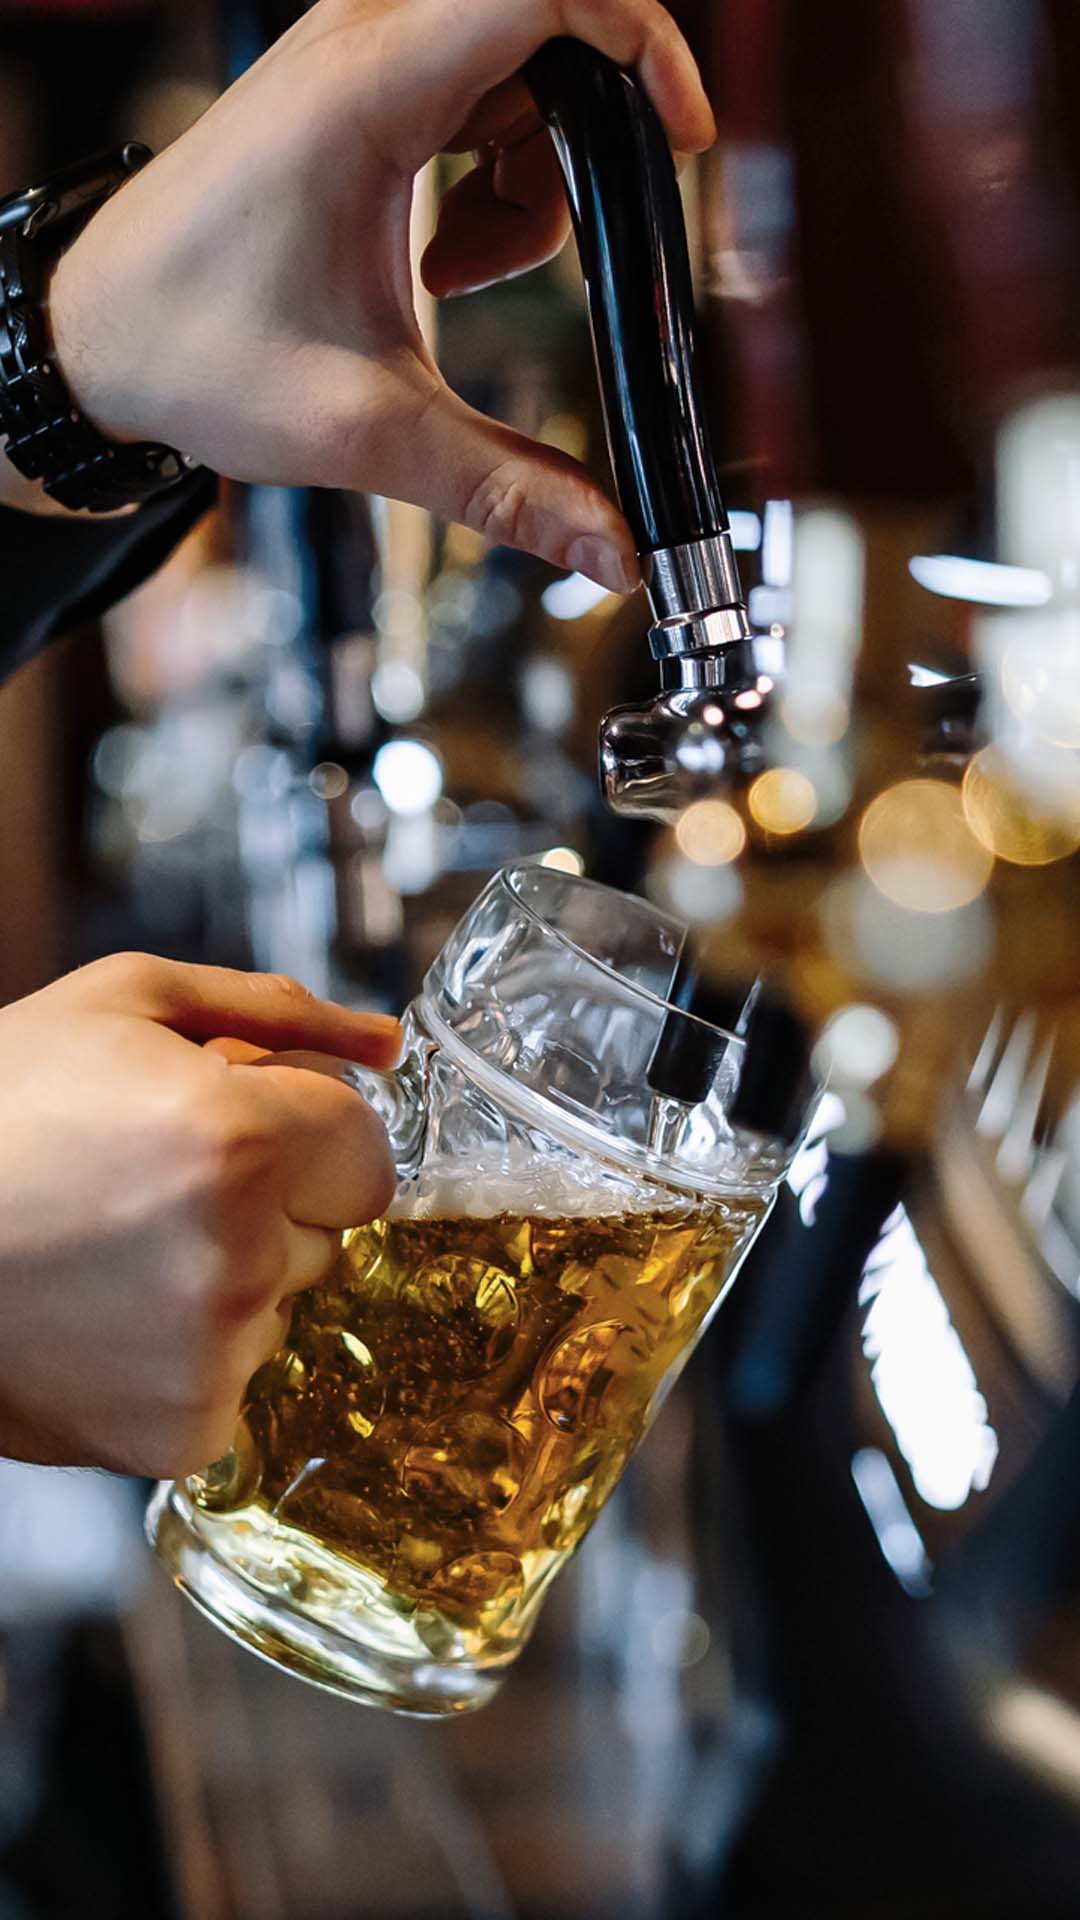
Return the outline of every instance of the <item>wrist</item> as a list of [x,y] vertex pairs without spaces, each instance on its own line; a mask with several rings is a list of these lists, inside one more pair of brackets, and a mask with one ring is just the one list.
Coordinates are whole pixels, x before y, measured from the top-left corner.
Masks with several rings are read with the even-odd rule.
[[[111,253],[122,259],[111,224],[94,216],[93,209],[107,209],[117,191],[149,158],[147,150],[130,143],[120,151],[79,163],[35,188],[0,202],[0,430],[9,462],[25,477],[67,508],[106,513],[149,500],[179,481],[192,464],[171,446],[147,439],[138,418],[129,416],[120,399],[133,383],[133,367],[123,365],[123,296],[117,293],[110,265]],[[59,251],[76,218],[84,225],[66,252]]]
[[[65,346],[59,344],[56,334],[53,290],[60,261],[59,257],[47,283],[46,297],[42,302],[55,361],[74,399],[102,433],[110,432],[95,412],[93,396],[88,396],[88,384],[82,371],[77,345],[79,330],[72,318],[73,311],[70,302],[63,303],[67,316],[64,332]],[[41,481],[28,478],[0,450],[0,506],[40,516],[64,518],[81,517],[84,510],[66,507],[48,493]],[[133,507],[120,507],[104,518],[124,517],[132,511]]]
[[[67,519],[83,518],[83,510],[68,508],[50,496],[40,482],[31,480],[20,474],[0,449],[0,507],[39,516]],[[124,516],[134,509],[121,507],[110,514],[97,517],[112,519]]]
[[79,411],[107,439],[120,445],[134,444],[151,437],[125,418],[124,391],[132,386],[130,367],[127,382],[118,363],[122,358],[121,330],[115,311],[110,312],[109,277],[102,253],[105,207],[92,218],[80,234],[58,254],[47,281],[43,308],[57,367]]

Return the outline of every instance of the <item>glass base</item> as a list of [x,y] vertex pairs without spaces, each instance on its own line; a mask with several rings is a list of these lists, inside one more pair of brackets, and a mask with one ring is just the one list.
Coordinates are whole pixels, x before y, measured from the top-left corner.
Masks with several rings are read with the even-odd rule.
[[[316,1591],[302,1612],[296,1594],[270,1591],[276,1573],[272,1551],[273,1522],[264,1515],[265,1531],[235,1517],[219,1518],[198,1511],[179,1483],[163,1483],[152,1498],[145,1521],[148,1539],[174,1582],[213,1623],[254,1654],[323,1689],[361,1703],[426,1720],[475,1710],[490,1701],[502,1682],[502,1670],[485,1672],[460,1661],[440,1661],[419,1641],[414,1624],[394,1612],[372,1577],[307,1542]],[[326,1578],[319,1580],[318,1562],[326,1561]]]

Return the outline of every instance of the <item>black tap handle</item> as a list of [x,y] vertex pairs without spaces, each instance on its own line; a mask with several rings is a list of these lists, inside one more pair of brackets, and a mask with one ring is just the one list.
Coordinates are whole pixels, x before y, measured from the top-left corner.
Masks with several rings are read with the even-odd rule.
[[565,179],[585,281],[611,459],[620,503],[643,554],[721,533],[727,524],[696,375],[692,284],[683,213],[672,156],[658,115],[633,75],[579,41],[563,38],[550,41],[525,65],[524,77],[553,136]]

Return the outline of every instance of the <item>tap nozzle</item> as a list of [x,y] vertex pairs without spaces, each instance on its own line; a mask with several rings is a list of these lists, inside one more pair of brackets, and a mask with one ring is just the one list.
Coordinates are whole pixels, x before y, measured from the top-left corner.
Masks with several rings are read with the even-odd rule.
[[767,697],[757,689],[752,634],[728,531],[650,555],[645,564],[646,586],[655,618],[648,640],[660,672],[660,691],[652,701],[612,709],[601,722],[599,749],[601,783],[608,803],[619,814],[671,822],[692,802],[757,773],[764,765],[761,724]]

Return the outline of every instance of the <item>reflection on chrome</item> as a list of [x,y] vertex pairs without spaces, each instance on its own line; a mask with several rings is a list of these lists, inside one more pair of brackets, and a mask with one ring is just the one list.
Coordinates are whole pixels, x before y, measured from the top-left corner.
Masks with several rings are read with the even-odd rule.
[[862,1329],[863,1352],[872,1363],[871,1382],[921,1500],[940,1510],[955,1511],[974,1493],[987,1488],[998,1454],[998,1442],[969,1357],[951,1321],[946,1303],[929,1269],[926,1255],[905,1208],[894,1211],[864,1271],[858,1299],[869,1307]]

